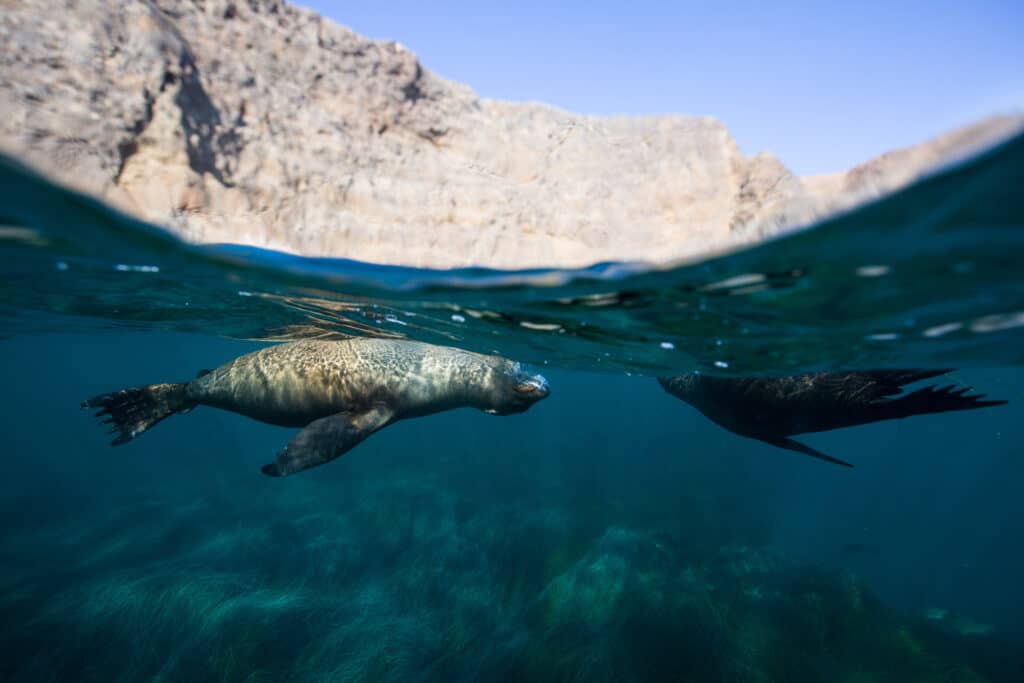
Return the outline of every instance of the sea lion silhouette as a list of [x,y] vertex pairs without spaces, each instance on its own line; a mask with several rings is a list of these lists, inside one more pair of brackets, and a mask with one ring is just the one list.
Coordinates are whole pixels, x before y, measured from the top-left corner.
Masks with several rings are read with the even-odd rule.
[[952,369],[899,369],[838,372],[822,372],[779,377],[713,377],[695,373],[669,377],[659,377],[658,381],[667,392],[691,405],[717,424],[734,433],[850,468],[850,463],[824,454],[789,437],[799,434],[832,430],[886,420],[925,414],[990,407],[1005,404],[1002,400],[982,400],[984,394],[968,395],[970,387],[956,389],[954,384],[939,389],[933,385],[902,395],[904,385],[950,373]]

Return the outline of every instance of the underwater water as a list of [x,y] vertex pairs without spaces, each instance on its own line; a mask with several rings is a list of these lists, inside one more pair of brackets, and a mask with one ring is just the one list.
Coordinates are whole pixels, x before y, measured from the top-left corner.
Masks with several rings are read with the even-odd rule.
[[[0,160],[0,410],[7,439],[0,489],[0,679],[15,681],[357,681],[361,680],[1024,681],[1024,519],[1019,501],[1024,469],[1024,139],[1019,137],[876,203],[745,251],[655,270],[640,264],[604,264],[580,271],[425,271],[331,259],[307,259],[236,246],[194,247],[40,179],[9,159]],[[281,480],[259,470],[296,432],[207,407],[174,417],[119,449],[78,403],[95,394],[154,382],[181,381],[274,341],[351,335],[406,338],[509,356],[541,369],[552,394],[525,413],[499,418],[466,408],[390,425],[335,462]],[[857,465],[840,468],[727,432],[657,386],[655,375],[696,371],[733,376],[884,367],[956,367],[949,379],[1010,403],[985,410],[928,415],[806,436],[806,443]]]

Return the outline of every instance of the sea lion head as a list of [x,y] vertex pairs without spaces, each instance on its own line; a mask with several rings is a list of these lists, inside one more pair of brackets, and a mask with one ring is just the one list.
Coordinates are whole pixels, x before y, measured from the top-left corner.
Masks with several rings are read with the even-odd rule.
[[488,388],[488,406],[484,411],[497,415],[506,415],[524,412],[535,403],[547,397],[550,392],[548,382],[542,375],[531,373],[519,363],[503,359],[491,376]]

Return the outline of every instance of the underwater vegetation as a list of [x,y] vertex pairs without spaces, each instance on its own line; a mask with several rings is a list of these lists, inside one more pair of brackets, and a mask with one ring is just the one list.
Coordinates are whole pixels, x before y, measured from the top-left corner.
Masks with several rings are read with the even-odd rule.
[[1024,666],[1024,652],[993,640],[978,641],[890,611],[851,573],[822,571],[747,545],[724,546],[712,553],[686,551],[692,545],[667,533],[584,522],[562,507],[535,508],[461,498],[434,476],[415,479],[362,478],[329,500],[292,493],[286,502],[199,498],[190,504],[140,499],[102,517],[82,513],[76,523],[28,528],[7,540],[2,558],[19,572],[4,577],[0,602],[1,678],[10,681],[210,680],[241,681],[503,680],[888,681],[1007,681]]

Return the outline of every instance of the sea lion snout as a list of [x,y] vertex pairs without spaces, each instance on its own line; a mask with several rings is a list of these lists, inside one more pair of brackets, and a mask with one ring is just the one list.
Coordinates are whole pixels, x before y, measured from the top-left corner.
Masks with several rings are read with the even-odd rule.
[[516,393],[538,400],[546,398],[550,393],[550,389],[547,380],[540,374],[529,376],[524,379],[520,379],[515,389]]
[[505,415],[523,412],[527,410],[535,403],[547,397],[550,393],[550,388],[545,376],[528,372],[518,363],[506,363],[502,369],[491,381],[488,400],[489,406],[482,409],[492,414]]

